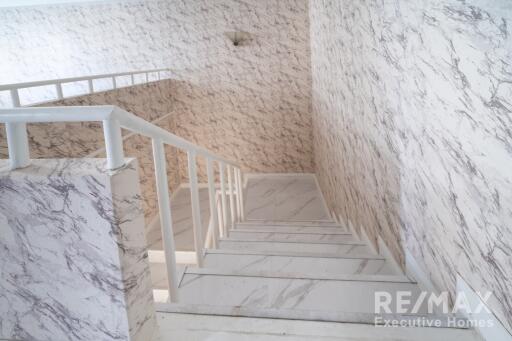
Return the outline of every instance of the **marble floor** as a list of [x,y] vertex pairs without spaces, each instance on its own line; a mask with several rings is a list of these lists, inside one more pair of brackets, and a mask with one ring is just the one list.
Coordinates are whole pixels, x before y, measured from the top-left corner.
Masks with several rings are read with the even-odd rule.
[[173,341],[177,340],[198,341],[309,341],[314,340],[335,341],[449,341],[453,340],[470,341],[482,341],[475,331],[470,330],[439,328],[395,328],[375,327],[371,325],[290,320],[240,317],[163,313],[157,313],[157,322],[160,329],[152,341]]
[[247,219],[256,220],[294,221],[295,220],[329,220],[330,218],[323,201],[323,198],[314,177],[310,175],[297,175],[293,176],[283,175],[278,175],[272,176],[269,175],[265,176],[259,176],[249,177],[247,184],[245,209]]

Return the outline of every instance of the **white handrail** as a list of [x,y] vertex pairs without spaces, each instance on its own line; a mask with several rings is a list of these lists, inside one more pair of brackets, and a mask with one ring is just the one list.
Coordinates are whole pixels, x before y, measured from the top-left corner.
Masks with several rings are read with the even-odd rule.
[[[81,122],[102,121],[108,170],[114,170],[124,166],[124,154],[121,128],[152,138],[152,141],[160,218],[165,251],[170,297],[170,301],[178,301],[178,289],[174,240],[167,182],[166,158],[164,148],[164,143],[185,150],[188,154],[189,179],[191,184],[191,196],[193,220],[193,225],[198,266],[202,265],[203,252],[204,244],[202,240],[198,185],[197,180],[197,156],[206,158],[208,168],[207,173],[209,188],[210,207],[214,223],[217,219],[213,213],[217,197],[213,194],[215,178],[212,166],[214,161],[219,164],[220,184],[221,192],[222,222],[223,236],[227,235],[226,226],[228,218],[226,208],[224,170],[228,168],[230,203],[231,216],[235,214],[233,201],[234,197],[241,198],[241,192],[240,186],[233,186],[231,174],[231,169],[235,177],[241,172],[240,167],[235,163],[225,159],[202,147],[196,145],[134,115],[118,107],[109,105],[100,106],[66,107],[36,107],[4,109],[0,109],[0,123],[4,123],[6,127],[9,156],[12,170],[30,165],[29,149],[26,125],[30,123]],[[217,234],[212,237],[218,239]],[[213,247],[217,244],[215,239]]]
[[[59,100],[76,96],[78,95],[66,96],[63,92],[62,84],[74,83],[83,81],[87,81],[87,87],[88,91],[84,94],[91,94],[120,88],[117,81],[117,77],[131,76],[129,86],[140,84],[149,83],[149,74],[155,74],[156,72],[157,77],[156,81],[163,79],[161,75],[162,72],[171,72],[171,69],[165,68],[161,68],[159,69],[152,69],[135,71],[114,73],[75,77],[27,82],[7,84],[0,85],[0,91],[10,91],[13,107],[17,107],[21,106],[19,95],[19,90],[37,87],[53,85],[55,88],[55,98],[48,101]],[[108,89],[95,90],[94,84],[94,80],[100,80],[102,79],[111,79],[112,87]],[[144,75],[144,81],[136,84],[134,75]],[[83,93],[78,96],[84,95]]]

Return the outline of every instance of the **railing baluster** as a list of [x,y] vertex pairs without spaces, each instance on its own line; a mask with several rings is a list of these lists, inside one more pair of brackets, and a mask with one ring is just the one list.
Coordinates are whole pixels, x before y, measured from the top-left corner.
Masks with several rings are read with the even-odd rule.
[[89,94],[92,94],[94,92],[94,88],[93,81],[92,79],[88,79],[88,88]]
[[234,192],[232,174],[231,168],[233,168],[229,165],[227,165],[228,181],[229,200],[230,214],[230,219],[231,217],[230,223],[230,227],[233,228],[235,223],[236,218],[235,215],[234,196]]
[[190,189],[192,208],[192,215],[193,225],[194,239],[197,259],[197,263],[198,267],[202,267],[203,263],[203,250],[202,231],[200,211],[200,205],[198,187],[197,179],[196,158],[196,152],[191,150],[187,152],[188,156],[188,163],[189,173]]
[[129,75],[131,76],[131,85],[134,85],[135,83],[134,74]]
[[244,205],[243,196],[243,177],[240,167],[238,170],[237,168],[237,173],[239,180],[239,199],[238,197],[240,204],[240,221],[244,221],[245,219]]
[[113,89],[117,89],[117,81],[115,76],[113,76],[112,79],[112,83]]
[[105,144],[106,153],[107,159],[107,168],[111,170],[119,168],[124,165],[124,159],[123,142],[120,124],[118,120],[104,120],[103,125]]
[[239,184],[238,169],[234,167],[233,166],[234,185],[234,192],[236,193],[235,200],[236,211],[237,221],[238,223],[240,220],[240,215],[241,217],[240,208],[241,210],[239,196],[240,195],[239,186]]
[[222,215],[223,225],[222,227],[224,232],[223,235],[224,237],[228,237],[227,225],[227,210],[226,195],[225,176],[224,174],[225,166],[224,162],[220,161],[219,164],[220,181],[221,187],[221,199]]
[[[18,122],[20,123],[5,123],[7,142],[11,169],[23,168],[30,164],[30,155],[26,123]],[[11,100],[13,107],[21,107],[18,89],[10,89]]]
[[222,210],[222,206],[221,202],[220,193],[217,195],[216,196],[216,210],[218,218],[218,230],[221,238],[225,237],[224,232],[223,226],[224,226],[222,215],[223,215]]
[[217,213],[216,196],[215,181],[212,162],[211,158],[206,158],[207,164],[207,169],[208,185],[209,193],[210,215],[210,220],[213,224],[212,229],[213,227],[213,248],[217,248],[218,240],[218,229],[217,225],[218,221]]
[[63,95],[62,84],[60,83],[56,83],[55,86],[56,87],[57,99],[62,100],[64,96]]
[[163,245],[166,261],[167,277],[169,289],[169,297],[171,302],[178,302],[178,279],[176,267],[176,259],[175,244],[172,223],[172,219],[167,177],[166,160],[163,141],[154,139],[152,140],[156,182],[159,209],[159,213],[161,226]]

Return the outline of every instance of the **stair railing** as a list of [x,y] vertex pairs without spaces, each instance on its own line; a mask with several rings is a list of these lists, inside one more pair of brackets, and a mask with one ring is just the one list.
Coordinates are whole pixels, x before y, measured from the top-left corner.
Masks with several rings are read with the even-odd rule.
[[[87,76],[46,80],[0,85],[0,92],[9,91],[10,95],[12,107],[18,107],[26,105],[42,104],[40,103],[21,103],[20,98],[20,90],[48,86],[54,86],[53,95],[54,97],[43,102],[59,100],[72,97],[79,96],[117,89],[161,80],[169,77],[171,70],[164,68],[159,69],[153,69],[125,72],[105,74],[100,74]],[[87,81],[86,92],[84,93],[69,95],[64,90],[63,85],[83,82]],[[110,86],[106,88],[99,88],[95,87],[95,82],[101,80],[110,80]],[[123,77],[128,78],[127,84],[119,84]],[[142,80],[138,79],[141,75]]]
[[[194,240],[198,267],[203,265],[204,246],[201,222],[197,172],[197,156],[206,158],[210,211],[211,217],[210,221],[213,226],[213,246],[218,245],[219,234],[225,237],[229,227],[233,227],[234,222],[244,219],[242,193],[242,174],[240,166],[211,152],[115,106],[103,105],[104,106],[36,107],[0,109],[0,123],[4,123],[6,128],[9,156],[11,169],[26,167],[30,164],[30,157],[26,126],[27,123],[82,122],[102,121],[106,154],[106,168],[110,170],[119,169],[125,165],[121,128],[152,138],[152,142],[158,202],[168,280],[170,300],[175,303],[178,299],[178,290],[175,249],[167,174],[167,164],[163,145],[167,144],[186,151],[188,156],[188,169],[191,193]],[[218,166],[220,182],[220,205],[222,214],[218,216],[214,167],[214,161]],[[230,205],[226,205],[226,182],[225,171],[228,172],[227,185],[229,189]]]

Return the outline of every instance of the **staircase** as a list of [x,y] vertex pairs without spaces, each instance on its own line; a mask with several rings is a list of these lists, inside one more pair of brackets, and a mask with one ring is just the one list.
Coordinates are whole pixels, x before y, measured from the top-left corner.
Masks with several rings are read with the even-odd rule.
[[[229,329],[228,333],[236,339],[246,332],[247,327],[233,327],[242,324],[233,317],[270,318],[281,327],[280,332],[286,334],[297,328],[287,324],[294,320],[317,321],[318,334],[300,336],[309,339],[322,336],[323,322],[343,322],[336,325],[340,333],[355,336],[362,340],[374,340],[377,334],[381,340],[445,340],[461,337],[465,340],[479,340],[473,330],[449,328],[393,328],[379,328],[382,332],[375,334],[375,320],[377,316],[391,316],[410,319],[426,315],[426,304],[422,305],[418,315],[375,315],[374,299],[376,291],[386,291],[393,295],[400,291],[412,292],[412,302],[420,293],[420,289],[414,279],[408,277],[389,260],[378,254],[345,227],[328,217],[327,211],[322,212],[325,218],[312,220],[275,220],[271,218],[283,215],[283,211],[275,212],[276,201],[269,198],[269,193],[281,191],[278,185],[272,186],[268,182],[260,197],[252,195],[250,181],[246,204],[247,219],[233,224],[226,235],[219,239],[218,247],[205,249],[203,267],[187,264],[179,264],[178,295],[177,303],[169,303],[164,281],[160,281],[154,292],[162,332],[174,325],[168,336],[177,336],[183,328],[191,328],[198,332],[199,324],[215,323],[212,334],[223,333],[224,327]],[[288,197],[284,209],[296,215],[308,210],[303,203],[312,201],[295,194]],[[269,220],[251,219],[251,213],[258,215],[257,209],[267,210]],[[267,327],[251,332],[254,337],[269,337]],[[164,271],[165,267],[155,261],[152,265],[152,272]],[[448,327],[446,318],[438,316],[444,327]],[[316,197],[321,197],[320,191],[316,189]],[[317,219],[319,214],[310,214]]]

